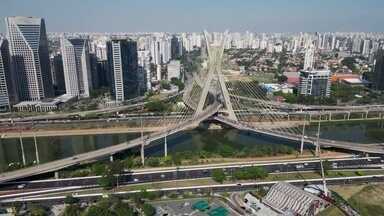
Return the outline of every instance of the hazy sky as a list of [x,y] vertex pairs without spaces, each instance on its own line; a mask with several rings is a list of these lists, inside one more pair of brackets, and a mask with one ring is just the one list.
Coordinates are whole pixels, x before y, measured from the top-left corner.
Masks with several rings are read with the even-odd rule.
[[171,32],[192,31],[199,31],[206,29],[213,31],[222,31],[226,29],[233,31],[279,32],[316,31],[371,31],[380,32],[384,31],[384,0],[0,0],[0,32],[5,32],[4,16],[36,16],[45,18],[47,31],[94,32],[126,32],[149,31],[167,31]]

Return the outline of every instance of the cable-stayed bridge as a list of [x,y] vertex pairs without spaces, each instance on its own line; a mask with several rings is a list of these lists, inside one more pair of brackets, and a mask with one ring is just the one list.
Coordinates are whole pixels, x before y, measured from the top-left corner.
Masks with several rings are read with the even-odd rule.
[[[227,38],[227,32],[215,37],[204,31],[206,50],[208,54],[207,67],[202,69],[198,74],[194,74],[191,80],[187,80],[185,91],[168,101],[172,106],[168,109],[163,118],[158,122],[162,129],[153,133],[143,135],[135,139],[113,146],[59,160],[38,165],[6,173],[0,174],[0,182],[10,181],[16,179],[58,170],[66,167],[109,156],[134,147],[141,147],[142,162],[145,163],[144,152],[146,146],[158,141],[164,142],[166,152],[166,136],[196,127],[203,121],[209,119],[215,120],[238,129],[296,142],[300,145],[301,152],[304,144],[319,146],[332,147],[370,153],[384,154],[384,146],[380,144],[373,144],[369,145],[321,139],[315,137],[305,136],[305,124],[310,120],[307,116],[308,112],[352,112],[356,111],[380,112],[384,106],[351,108],[324,106],[307,106],[283,104],[270,101],[260,86],[249,80],[239,80],[233,81],[227,80],[223,73],[222,66],[225,45]],[[304,118],[299,119],[302,123],[298,126],[288,127],[281,123],[287,121],[287,114],[290,112],[304,113]],[[265,124],[250,124],[250,118],[256,117]],[[145,128],[145,122],[142,118],[139,125]],[[172,119],[164,117],[168,115],[173,115]],[[274,127],[266,127],[266,123]]]

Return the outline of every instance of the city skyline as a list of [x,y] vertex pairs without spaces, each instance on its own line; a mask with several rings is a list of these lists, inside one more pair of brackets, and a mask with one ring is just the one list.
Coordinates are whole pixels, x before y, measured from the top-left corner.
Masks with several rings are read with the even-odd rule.
[[273,32],[383,32],[384,28],[380,22],[384,17],[381,12],[384,8],[384,2],[377,0],[370,0],[362,2],[352,2],[345,0],[333,1],[329,0],[321,1],[305,1],[301,0],[289,1],[278,0],[268,1],[246,1],[241,4],[231,1],[215,1],[205,2],[201,0],[190,2],[181,2],[173,0],[168,0],[159,2],[153,1],[140,2],[135,0],[131,1],[115,1],[113,5],[108,2],[99,0],[93,1],[84,1],[80,4],[73,0],[63,2],[40,0],[33,1],[19,0],[6,0],[1,3],[0,12],[2,18],[0,22],[0,32],[5,33],[5,27],[4,16],[29,16],[42,17],[48,20],[46,24],[49,32],[151,32],[162,31],[171,32],[200,31],[205,28],[211,31],[223,31],[227,29],[234,31]]

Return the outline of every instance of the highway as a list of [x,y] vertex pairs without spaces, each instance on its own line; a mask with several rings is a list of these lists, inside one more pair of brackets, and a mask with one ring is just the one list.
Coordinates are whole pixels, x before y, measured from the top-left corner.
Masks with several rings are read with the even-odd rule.
[[279,102],[254,98],[232,94],[230,94],[230,96],[235,98],[266,104],[274,106],[277,108],[285,110],[302,111],[357,111],[363,112],[368,111],[384,111],[384,104],[360,105],[352,106],[341,106],[333,105],[335,106],[323,105],[310,105],[296,104],[292,104],[281,102]]
[[[148,189],[147,192],[158,192],[162,194],[175,193],[185,193],[189,192],[197,194],[226,192],[247,191],[266,186],[271,186],[277,183],[279,181],[269,181],[267,182],[254,181],[250,182],[223,184],[207,185],[199,186],[177,187],[158,189]],[[368,176],[341,177],[327,178],[326,177],[327,185],[337,185],[360,184],[384,182],[384,175],[372,175]],[[23,202],[21,203],[29,202],[53,205],[54,204],[62,204],[66,196],[52,196],[48,197],[40,196],[33,196],[29,197],[11,198],[8,199],[0,200],[4,205],[17,202]],[[310,184],[316,184],[314,185],[322,184],[323,180],[322,178],[317,178],[315,179],[307,179],[289,180],[285,182],[301,187]],[[91,193],[89,194],[75,194],[72,196],[79,199],[82,201],[87,201],[92,202],[105,195],[104,193]],[[110,195],[122,196],[130,194],[140,193],[142,190],[136,190],[132,191],[125,191],[109,192]]]
[[[147,171],[143,170],[139,170],[125,173],[119,176],[119,185],[133,184],[154,182],[189,179],[206,178],[210,177],[213,170],[222,168],[227,175],[231,175],[240,169],[247,167],[257,166],[265,168],[270,173],[278,173],[316,171],[320,169],[319,160],[311,159],[311,160],[271,162],[265,163],[248,163],[228,165],[193,167],[189,167],[165,169],[160,168],[157,170],[152,169]],[[53,179],[29,181],[25,181],[2,183],[0,185],[0,192],[3,191],[21,192],[25,190],[37,189],[42,190],[52,188],[76,187],[98,185],[97,181],[101,176],[91,176],[89,177],[68,178],[60,179]],[[336,170],[361,169],[381,169],[384,165],[384,157],[367,157],[365,158],[350,158],[330,159],[331,169]]]

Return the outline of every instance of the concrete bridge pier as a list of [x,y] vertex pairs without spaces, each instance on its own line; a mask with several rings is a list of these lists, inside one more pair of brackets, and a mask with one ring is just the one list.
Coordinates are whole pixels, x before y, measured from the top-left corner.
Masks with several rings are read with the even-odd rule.
[[328,116],[329,119],[327,120],[332,121],[332,112],[329,112],[329,118]]
[[314,145],[316,145],[315,155],[318,157],[320,156],[320,146],[318,143]]
[[304,140],[305,134],[305,130],[306,122],[304,121],[302,132],[301,142],[300,149],[300,154],[302,155],[303,154]]
[[145,141],[143,141],[141,145],[141,149],[140,154],[141,152],[141,158],[142,166],[146,165],[145,164],[145,152],[144,151]]
[[350,120],[351,112],[348,112],[347,115],[347,120]]

